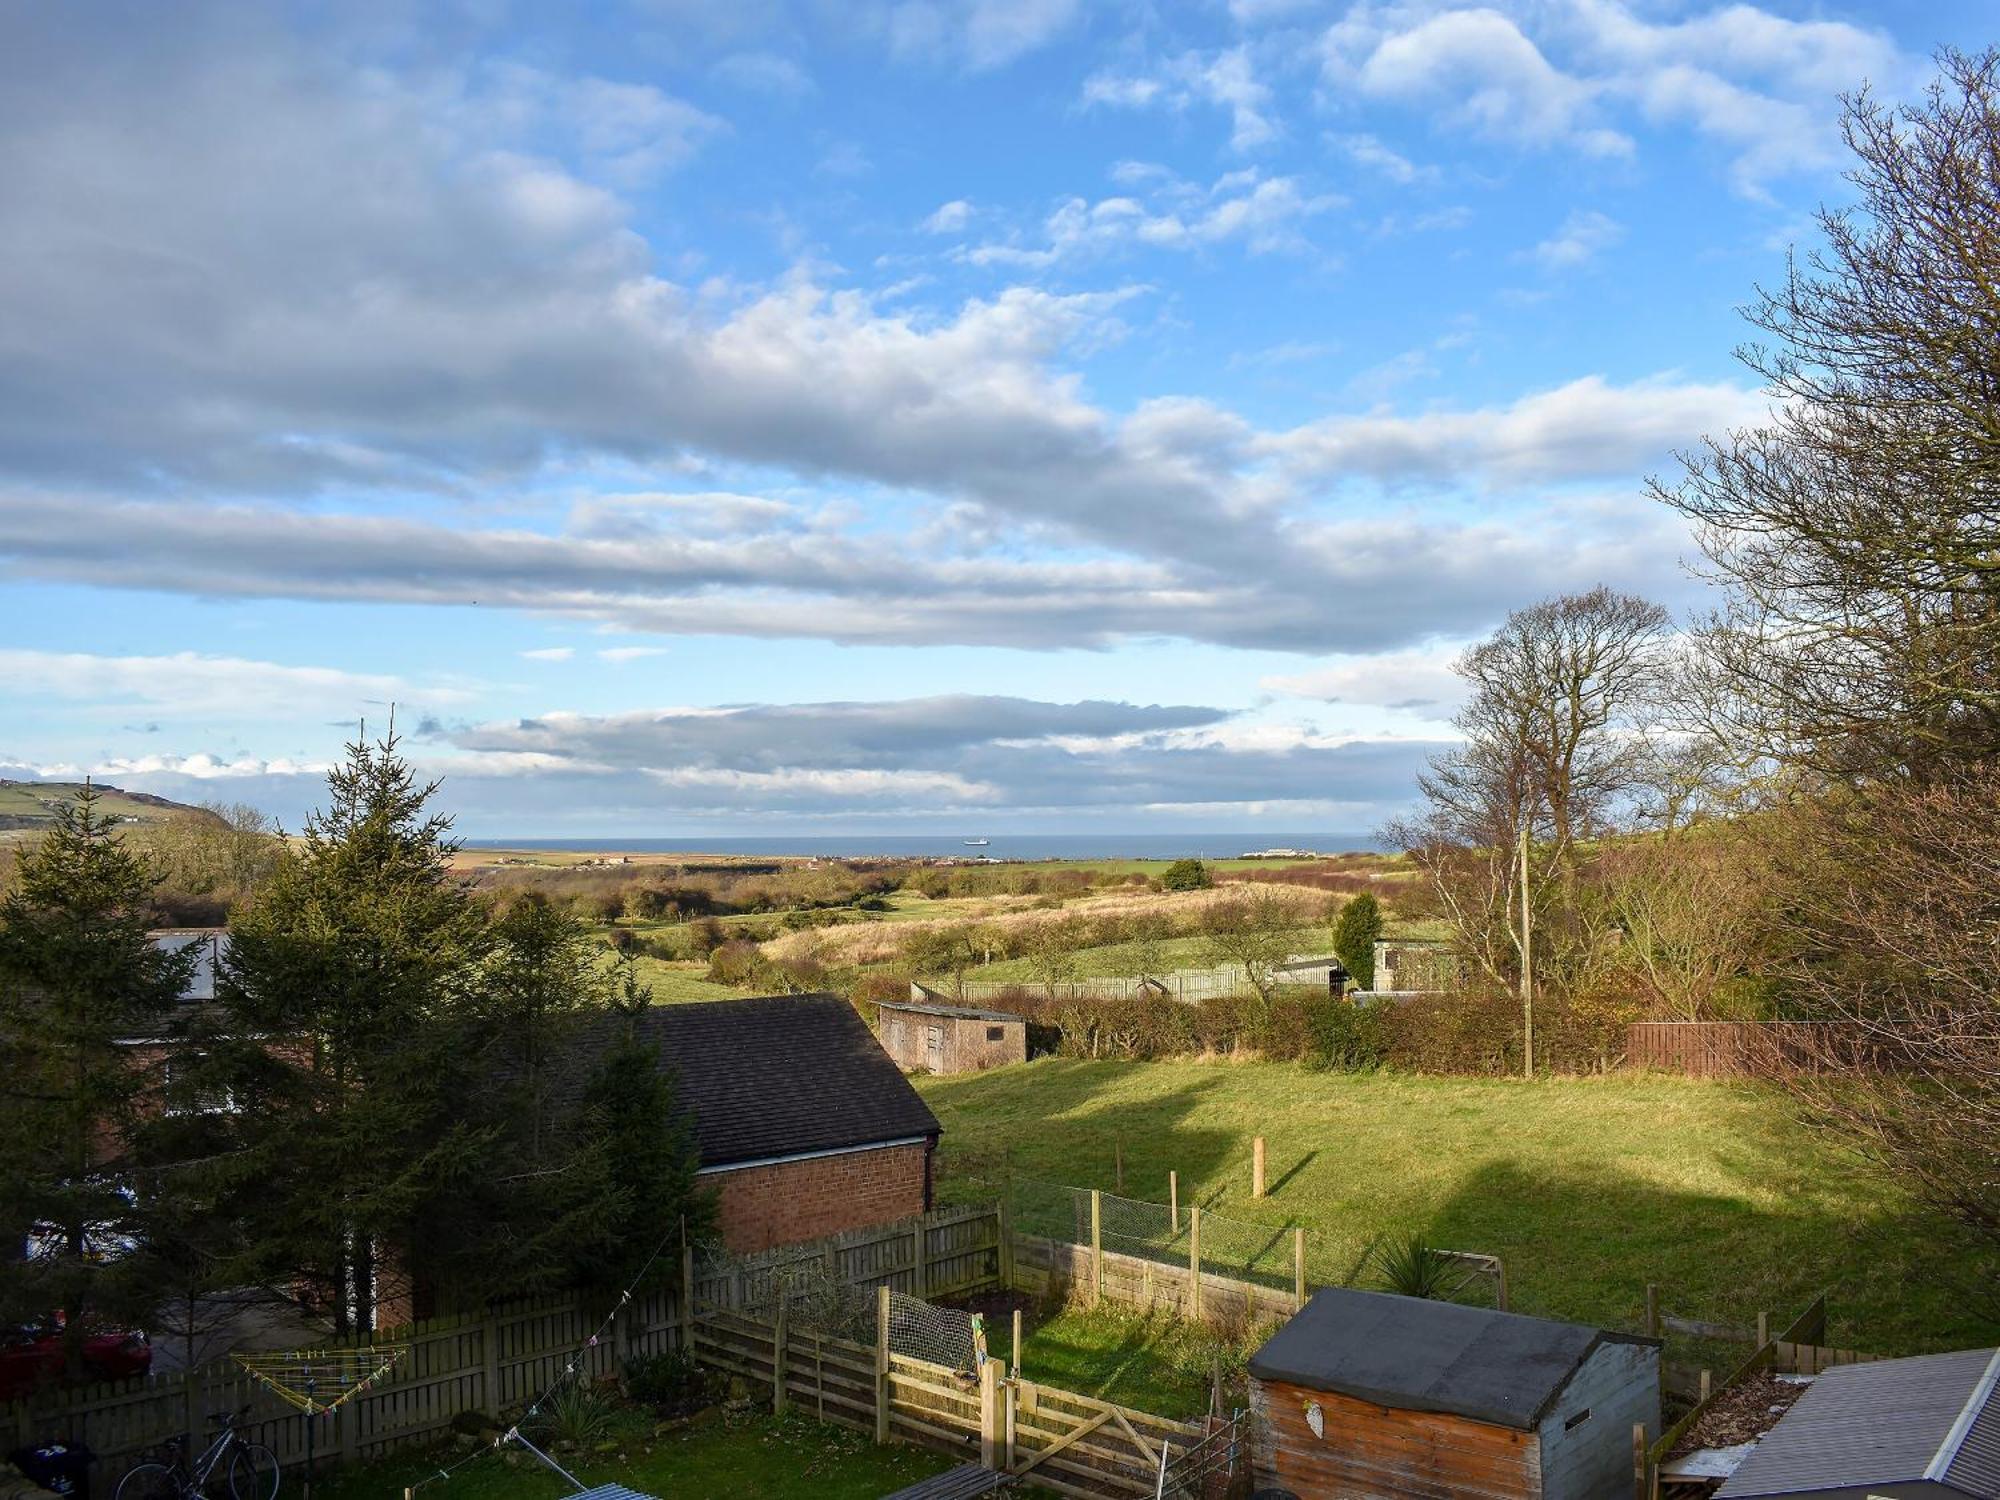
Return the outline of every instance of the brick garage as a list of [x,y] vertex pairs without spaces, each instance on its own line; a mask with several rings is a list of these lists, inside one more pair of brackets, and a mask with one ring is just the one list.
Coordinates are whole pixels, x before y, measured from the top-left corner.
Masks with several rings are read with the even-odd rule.
[[[637,1020],[641,1040],[658,1048],[661,1067],[673,1074],[680,1102],[692,1116],[702,1179],[718,1193],[718,1228],[728,1250],[749,1252],[908,1217],[931,1208],[931,1161],[941,1129],[936,1119],[847,1000],[833,995],[817,994],[655,1006]],[[582,1064],[613,1037],[623,1018],[608,1018],[577,1061]]]

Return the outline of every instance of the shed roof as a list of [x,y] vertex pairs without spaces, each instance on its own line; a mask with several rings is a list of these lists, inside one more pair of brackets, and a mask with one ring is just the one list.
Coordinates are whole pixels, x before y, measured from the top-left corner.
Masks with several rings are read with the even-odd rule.
[[1722,1497],[1814,1496],[1930,1481],[1941,1493],[2000,1500],[2000,1349],[1978,1349],[1834,1367],[1821,1374],[1716,1493]]
[[1273,966],[1275,971],[1280,972],[1303,969],[1320,968],[1332,968],[1347,973],[1343,963],[1337,955],[1295,957]]
[[[810,994],[652,1006],[637,1021],[640,1037],[659,1048],[661,1066],[675,1072],[679,1102],[692,1113],[701,1166],[711,1168],[939,1135],[939,1122],[848,1001],[834,994]],[[559,1086],[579,1096],[592,1064],[618,1037],[626,1021],[614,1015],[593,1024],[573,1054],[575,1062]]]
[[1491,1425],[1532,1430],[1588,1356],[1603,1342],[1653,1343],[1657,1341],[1571,1324],[1452,1303],[1341,1288],[1322,1290],[1252,1357],[1248,1367],[1253,1377],[1351,1396],[1393,1408],[1451,1414]]
[[945,1005],[931,1002],[885,1000],[877,1003],[878,1010],[893,1010],[933,1015],[950,1019],[971,1019],[1025,1024],[1025,1017],[1019,1014],[994,1010]]

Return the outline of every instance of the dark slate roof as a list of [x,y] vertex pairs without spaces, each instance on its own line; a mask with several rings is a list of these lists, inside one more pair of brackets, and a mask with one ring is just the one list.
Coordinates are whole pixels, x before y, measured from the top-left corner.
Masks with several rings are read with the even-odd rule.
[[1820,1374],[1717,1492],[1722,1497],[1804,1496],[1930,1482],[1941,1486],[1939,1494],[1955,1493],[1981,1500],[2000,1500],[2000,1350],[1982,1349],[1834,1367]]
[[[640,1036],[659,1048],[662,1064],[675,1072],[680,1103],[692,1113],[702,1167],[718,1167],[804,1153],[835,1150],[940,1134],[938,1121],[850,1004],[838,995],[812,994],[652,1006],[639,1020]],[[580,1043],[578,1062],[593,1058],[621,1032],[623,1017],[606,1017]],[[570,1088],[580,1089],[586,1067],[570,1071]]]
[[964,1020],[968,1019],[1020,1023],[1025,1023],[1025,1017],[1017,1013],[950,1005],[927,1001],[895,1001],[877,1001],[877,1010],[892,1010],[938,1016],[943,1018]]
[[1251,1358],[1248,1369],[1255,1377],[1350,1396],[1392,1408],[1443,1413],[1522,1430],[1533,1429],[1584,1361],[1602,1342],[1657,1342],[1588,1327],[1438,1301],[1340,1288],[1323,1289]]

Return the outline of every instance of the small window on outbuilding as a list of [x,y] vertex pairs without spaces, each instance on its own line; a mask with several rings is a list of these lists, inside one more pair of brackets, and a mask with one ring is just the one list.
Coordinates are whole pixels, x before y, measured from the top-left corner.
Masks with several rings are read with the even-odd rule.
[[1566,1432],[1573,1430],[1588,1420],[1592,1413],[1590,1408],[1586,1408],[1565,1419],[1563,1426]]
[[986,1028],[986,1041],[995,1042],[1003,1040],[1004,1036],[1004,1027],[997,1025],[991,1025]]

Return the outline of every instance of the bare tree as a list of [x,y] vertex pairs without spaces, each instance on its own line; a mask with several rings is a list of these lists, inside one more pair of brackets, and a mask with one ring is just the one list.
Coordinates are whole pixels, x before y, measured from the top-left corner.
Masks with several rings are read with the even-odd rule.
[[1710,440],[1674,486],[1654,485],[1656,495],[1693,521],[1712,577],[1727,589],[1727,603],[1701,625],[1698,660],[1712,672],[1714,722],[1744,753],[1837,776],[1875,774],[2000,753],[2000,256],[2000,52],[1941,55],[1942,76],[1919,105],[1892,111],[1864,93],[1849,99],[1843,118],[1859,203],[1819,215],[1826,248],[1791,262],[1783,284],[1761,293],[1746,315],[1770,340],[1740,351],[1776,399],[1767,423]]
[[1205,945],[1214,963],[1240,965],[1262,1001],[1268,1005],[1274,991],[1276,967],[1290,957],[1298,935],[1299,919],[1293,907],[1273,892],[1261,891],[1217,900],[1205,911],[1203,924]]
[[[1645,733],[1669,660],[1669,617],[1656,604],[1602,587],[1518,610],[1493,637],[1465,652],[1455,668],[1474,690],[1455,722],[1466,738],[1462,746],[1436,758],[1418,782],[1430,806],[1423,815],[1386,830],[1426,872],[1434,901],[1452,926],[1463,955],[1494,984],[1513,984],[1520,990],[1525,1031],[1531,1039],[1537,947],[1560,968],[1576,935],[1575,860],[1580,842],[1605,830],[1645,782],[1654,764]],[[1533,1069],[1531,1041],[1523,1065]]]
[[1065,916],[1050,921],[1037,923],[1028,930],[1024,955],[1034,976],[1043,986],[1050,999],[1054,999],[1057,986],[1076,980],[1080,969],[1078,954],[1085,943],[1084,925],[1074,916]]

